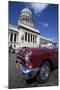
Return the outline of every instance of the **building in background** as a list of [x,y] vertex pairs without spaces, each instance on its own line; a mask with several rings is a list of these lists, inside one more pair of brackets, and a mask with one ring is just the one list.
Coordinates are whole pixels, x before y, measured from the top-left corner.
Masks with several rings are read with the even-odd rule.
[[9,42],[9,47],[11,44],[13,48],[27,47],[48,47],[52,46],[52,41],[51,40],[44,37],[40,35],[40,32],[34,28],[34,21],[32,17],[32,14],[30,10],[26,8],[24,8],[21,12],[20,19],[19,17],[18,23],[18,27],[11,25],[9,25],[8,30],[9,28],[8,32],[8,36],[9,40],[8,38]]
[[40,45],[38,46],[43,47],[51,47],[49,48],[53,47],[53,43],[51,39],[45,37],[40,35]]

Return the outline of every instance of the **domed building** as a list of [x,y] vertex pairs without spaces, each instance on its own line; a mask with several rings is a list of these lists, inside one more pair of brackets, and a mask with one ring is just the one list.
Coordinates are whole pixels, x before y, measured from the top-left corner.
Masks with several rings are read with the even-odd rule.
[[24,8],[21,12],[19,22],[27,25],[31,27],[35,26],[33,24],[32,14],[30,10],[26,8]]
[[49,46],[45,43],[48,43],[48,41],[50,46],[51,44],[52,46],[51,40],[43,37],[41,37],[40,32],[34,28],[34,21],[32,17],[32,13],[29,9],[25,8],[21,11],[20,16],[18,22],[18,27],[12,26],[14,25],[9,25],[8,29],[9,27],[9,34],[8,32],[9,36],[8,34],[9,38],[8,36],[9,40],[9,47],[11,44],[13,48],[17,48],[26,47],[39,47],[40,45],[47,46]]
[[[40,39],[38,39],[40,35],[40,32],[34,28],[33,18],[32,17],[32,13],[29,9],[25,8],[21,11],[20,16],[18,22],[19,38],[19,46],[24,47],[38,47],[40,45],[38,43],[40,42],[38,40]],[[37,42],[37,43],[36,44],[36,42]]]

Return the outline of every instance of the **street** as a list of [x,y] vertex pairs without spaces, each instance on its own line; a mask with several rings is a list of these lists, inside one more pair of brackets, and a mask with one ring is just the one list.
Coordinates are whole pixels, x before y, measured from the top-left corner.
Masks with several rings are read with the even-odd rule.
[[9,55],[9,62],[8,60],[9,64],[9,67],[8,65],[9,69],[9,76],[8,74],[9,78],[9,88],[23,88],[32,87],[36,87],[49,86],[54,86],[58,85],[58,70],[57,69],[51,72],[50,78],[49,79],[46,83],[42,84],[39,83],[35,80],[33,83],[29,84],[26,83],[23,78],[21,78],[19,70],[16,68],[15,59],[15,54],[11,53]]

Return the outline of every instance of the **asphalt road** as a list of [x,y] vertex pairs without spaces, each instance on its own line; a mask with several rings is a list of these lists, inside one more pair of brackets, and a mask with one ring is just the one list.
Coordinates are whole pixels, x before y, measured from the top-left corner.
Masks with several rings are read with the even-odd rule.
[[9,63],[8,61],[9,65],[8,68],[9,66],[9,76],[8,74],[9,80],[9,88],[23,88],[32,87],[36,87],[49,86],[57,86],[58,84],[58,70],[56,69],[52,72],[49,79],[46,83],[42,84],[38,83],[35,79],[34,82],[30,83],[32,84],[27,84],[21,76],[19,71],[16,67],[15,62],[15,54],[11,54],[13,53],[9,54]]

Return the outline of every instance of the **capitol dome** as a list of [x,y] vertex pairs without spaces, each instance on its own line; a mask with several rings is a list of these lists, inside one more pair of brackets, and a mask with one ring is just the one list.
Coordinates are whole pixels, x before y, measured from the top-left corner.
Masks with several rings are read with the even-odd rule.
[[32,13],[29,9],[25,8],[21,11],[20,18],[20,23],[26,24],[28,26],[33,27],[33,24]]

